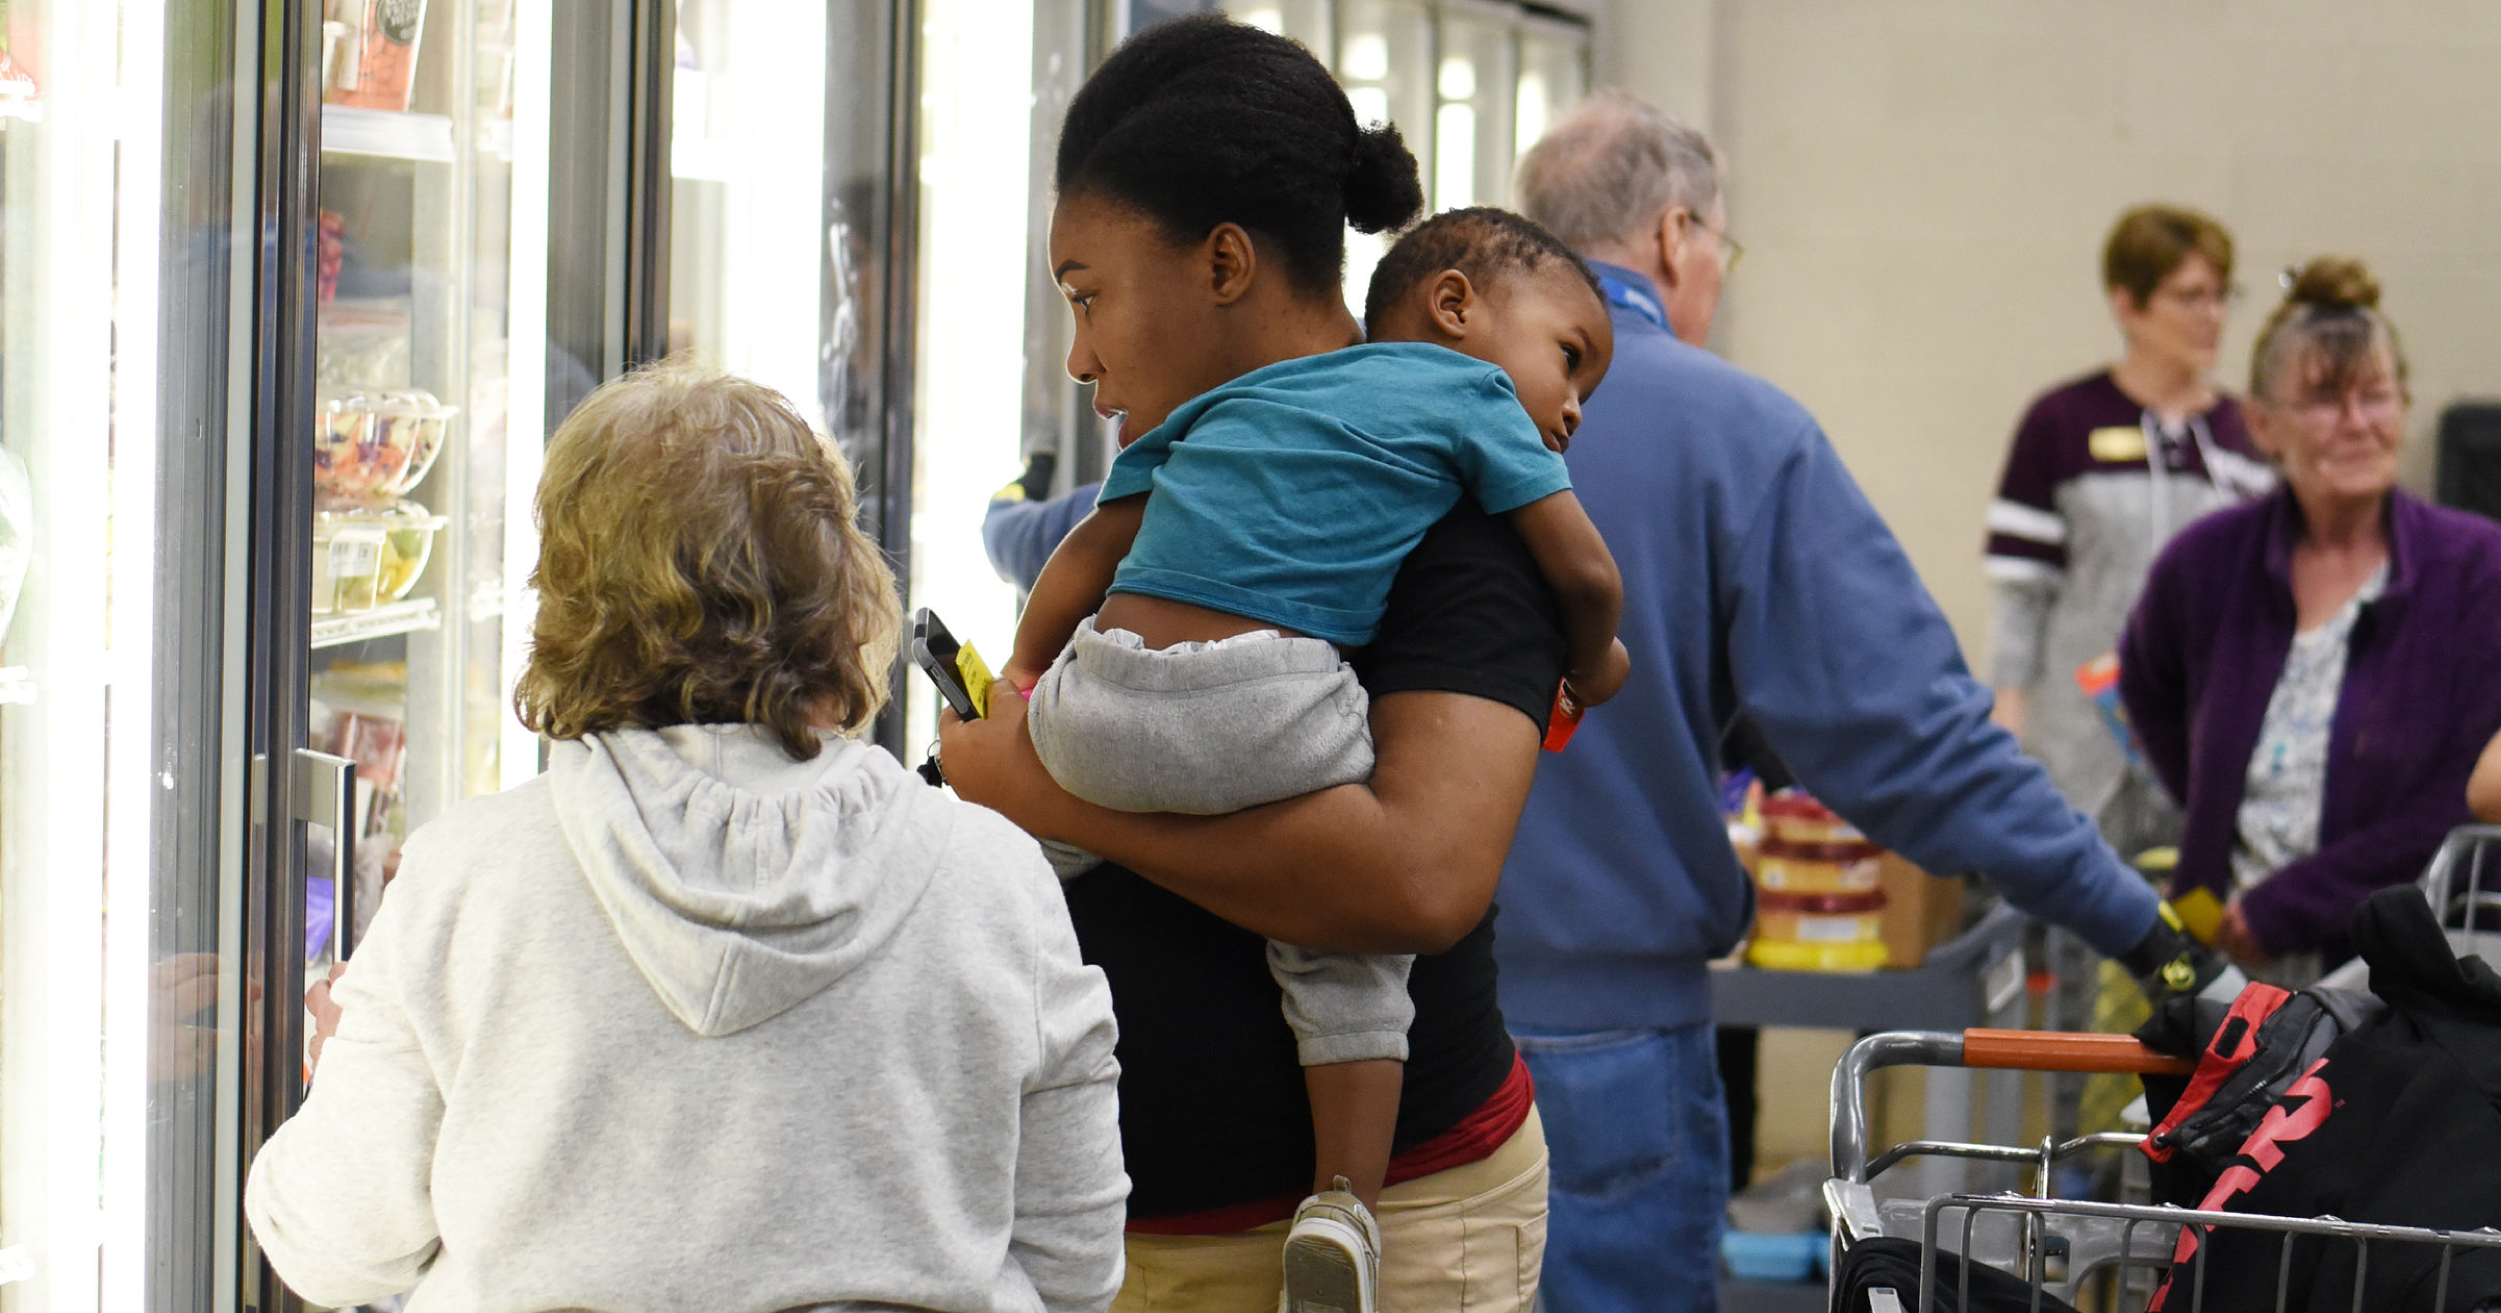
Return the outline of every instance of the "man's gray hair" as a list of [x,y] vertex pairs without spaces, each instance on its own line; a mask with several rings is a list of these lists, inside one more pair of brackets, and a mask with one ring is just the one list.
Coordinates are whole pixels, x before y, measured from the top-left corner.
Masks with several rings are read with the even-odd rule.
[[1566,114],[1521,158],[1515,183],[1522,212],[1578,250],[1637,241],[1669,208],[1680,205],[1707,220],[1719,196],[1717,155],[1707,138],[1696,128],[1622,91],[1607,88]]

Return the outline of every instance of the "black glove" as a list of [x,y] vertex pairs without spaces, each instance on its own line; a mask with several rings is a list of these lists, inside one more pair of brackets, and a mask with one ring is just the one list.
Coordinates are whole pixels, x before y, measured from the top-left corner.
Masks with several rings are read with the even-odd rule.
[[2158,1003],[2167,996],[2200,996],[2218,1001],[2227,1009],[2248,981],[2224,956],[2187,934],[2174,908],[2166,901],[2160,904],[2156,921],[2137,945],[2115,959],[2134,977],[2148,999]]
[[1054,452],[1036,452],[1031,456],[1023,474],[1019,480],[1028,501],[1041,501],[1050,498],[1057,457]]

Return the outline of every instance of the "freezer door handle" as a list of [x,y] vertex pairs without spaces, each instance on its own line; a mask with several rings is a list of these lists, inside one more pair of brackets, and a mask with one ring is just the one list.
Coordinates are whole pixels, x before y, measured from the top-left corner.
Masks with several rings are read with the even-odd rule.
[[294,754],[292,816],[295,821],[329,827],[332,839],[333,934],[339,961],[345,961],[352,951],[355,920],[354,893],[355,806],[357,765],[352,759],[298,747]]

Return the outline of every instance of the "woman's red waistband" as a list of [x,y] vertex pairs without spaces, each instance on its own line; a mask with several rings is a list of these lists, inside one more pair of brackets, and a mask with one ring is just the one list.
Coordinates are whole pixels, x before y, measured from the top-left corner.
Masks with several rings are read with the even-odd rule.
[[[1384,1185],[1391,1186],[1488,1159],[1523,1127],[1534,1104],[1534,1085],[1524,1061],[1515,1053],[1511,1070],[1494,1093],[1452,1127],[1390,1159]],[[1304,1197],[1298,1193],[1175,1215],[1129,1219],[1126,1228],[1131,1233],[1165,1235],[1220,1235],[1244,1231],[1291,1218]]]

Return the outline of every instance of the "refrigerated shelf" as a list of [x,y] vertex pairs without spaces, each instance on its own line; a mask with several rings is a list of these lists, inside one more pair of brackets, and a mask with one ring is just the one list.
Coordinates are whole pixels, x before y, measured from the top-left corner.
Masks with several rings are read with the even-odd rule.
[[325,154],[356,154],[434,163],[452,163],[455,159],[452,119],[440,114],[378,110],[338,105],[324,105],[322,113],[322,149]]
[[439,629],[443,621],[434,597],[417,597],[376,607],[368,611],[320,616],[311,623],[310,646],[315,650],[383,637]]

